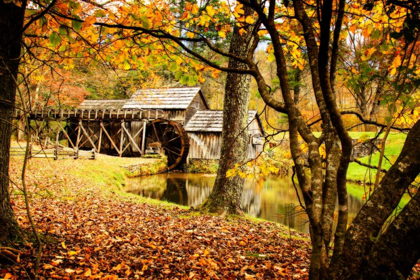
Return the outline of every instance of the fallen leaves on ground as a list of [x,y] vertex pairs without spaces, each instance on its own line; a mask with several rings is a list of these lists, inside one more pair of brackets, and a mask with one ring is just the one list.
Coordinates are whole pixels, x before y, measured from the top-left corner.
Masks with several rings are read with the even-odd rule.
[[[28,173],[28,186],[34,187],[31,202],[32,214],[41,234],[48,240],[43,249],[39,274],[44,279],[304,279],[308,277],[309,263],[309,242],[304,240],[298,233],[291,233],[296,238],[288,239],[288,233],[273,223],[267,222],[256,223],[243,219],[228,219],[219,217],[198,215],[191,211],[180,208],[140,203],[133,197],[127,198],[91,185],[87,185],[86,181],[71,175],[71,164],[82,164],[83,161],[48,162],[55,171],[51,172],[41,160],[36,160],[37,164],[31,163]],[[19,263],[0,264],[0,278],[23,279],[33,275],[36,251],[35,246],[28,246],[23,249]],[[13,196],[13,202],[16,215],[21,225],[29,230],[29,226],[21,196]],[[19,163],[12,161],[12,171],[17,181]],[[50,192],[49,196],[34,194],[44,188]],[[86,160],[83,164],[98,164]]]

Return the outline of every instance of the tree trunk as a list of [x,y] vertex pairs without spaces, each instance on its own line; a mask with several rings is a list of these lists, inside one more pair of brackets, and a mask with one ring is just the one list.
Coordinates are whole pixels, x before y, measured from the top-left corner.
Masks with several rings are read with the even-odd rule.
[[10,203],[9,185],[9,156],[12,127],[12,120],[14,109],[17,82],[16,82],[20,58],[22,34],[19,33],[23,26],[23,20],[26,3],[26,1],[22,1],[22,7],[19,7],[12,3],[7,4],[3,1],[0,1],[0,144],[0,238],[0,243],[7,244],[19,234],[19,228]]
[[[335,279],[361,279],[360,271],[364,266],[372,253],[372,249],[378,241],[378,235],[383,226],[398,204],[404,192],[416,178],[420,172],[420,145],[420,121],[418,121],[411,130],[407,138],[401,153],[394,164],[388,171],[380,184],[380,188],[376,189],[368,201],[362,208],[347,231],[345,238],[345,243],[343,253],[340,257],[339,264],[332,273]],[[402,227],[398,221],[405,218],[399,217],[390,230],[390,235],[392,235],[393,227]],[[408,244],[410,237],[401,234],[400,238],[407,239],[400,242]],[[393,248],[402,245],[393,243],[390,247],[400,251],[402,248]],[[402,259],[394,261],[399,261],[406,262]],[[377,251],[380,249],[373,249],[373,252]],[[414,227],[413,231],[418,230]]]
[[[236,163],[244,163],[248,157],[248,131],[247,127],[248,121],[249,90],[250,76],[236,73],[228,73],[225,89],[221,153],[217,175],[213,190],[210,195],[199,208],[201,210],[205,212],[235,214],[242,214],[241,205],[241,198],[243,187],[244,179],[237,176],[226,178],[226,172],[230,169],[234,168]],[[250,27],[247,33],[240,35],[239,28],[236,24],[235,26],[229,52],[239,57],[247,57],[252,44],[252,35]],[[232,69],[247,69],[247,65],[230,58],[228,67]],[[244,8],[245,12],[245,16],[252,15],[250,8]]]
[[420,232],[420,220],[418,216],[420,212],[420,193],[418,192],[413,199],[409,202],[383,235],[379,239],[375,244],[367,260],[367,264],[362,271],[363,279],[382,280],[407,279],[412,270],[413,266],[417,263],[420,258],[420,244],[419,240]]

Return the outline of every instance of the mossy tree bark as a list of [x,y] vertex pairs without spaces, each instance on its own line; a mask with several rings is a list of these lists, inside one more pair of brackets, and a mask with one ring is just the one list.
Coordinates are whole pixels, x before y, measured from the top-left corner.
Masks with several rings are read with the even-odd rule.
[[[221,155],[216,180],[212,192],[203,204],[199,206],[200,210],[205,212],[235,214],[242,214],[241,205],[241,198],[243,187],[244,179],[237,176],[226,178],[226,172],[230,169],[234,168],[236,163],[244,163],[248,157],[248,108],[250,95],[249,90],[250,76],[241,74],[229,72],[227,76],[225,91],[223,115],[223,123],[221,151]],[[248,57],[248,54],[253,46],[253,38],[252,29],[248,28],[247,33],[240,35],[238,26],[235,26],[229,52],[234,55],[240,57]],[[248,69],[247,65],[232,58],[229,58],[228,69]],[[245,16],[252,15],[251,8],[245,8]]]
[[5,244],[10,243],[20,232],[13,210],[10,203],[9,182],[9,155],[12,126],[12,119],[14,111],[17,84],[16,82],[21,52],[21,46],[23,22],[26,1],[23,2],[20,8],[11,2],[7,4],[3,1],[0,1],[0,144],[0,239],[0,243]]

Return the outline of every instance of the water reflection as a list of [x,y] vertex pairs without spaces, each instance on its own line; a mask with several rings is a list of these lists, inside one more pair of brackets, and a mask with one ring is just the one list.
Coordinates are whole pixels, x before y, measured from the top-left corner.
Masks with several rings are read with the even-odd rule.
[[[242,202],[242,207],[249,215],[284,224],[303,232],[308,232],[307,217],[300,205],[293,184],[289,178],[270,178],[265,181],[245,180]],[[197,206],[203,202],[209,195],[212,189],[216,175],[179,173],[170,173],[150,176],[144,176],[129,180],[126,191],[146,197],[163,200],[186,206]],[[359,187],[360,186],[349,186],[349,219],[352,220],[361,207],[362,203]]]

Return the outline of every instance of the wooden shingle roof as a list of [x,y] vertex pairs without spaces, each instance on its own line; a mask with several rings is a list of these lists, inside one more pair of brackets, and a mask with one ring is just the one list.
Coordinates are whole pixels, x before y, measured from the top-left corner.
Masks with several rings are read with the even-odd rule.
[[208,106],[206,100],[201,92],[200,87],[182,87],[180,88],[172,88],[150,89],[144,89],[136,91],[123,107],[123,109],[187,109],[187,108],[193,100],[196,95],[200,94],[208,109]]
[[[186,132],[222,132],[223,111],[219,110],[201,110],[196,112],[196,113],[191,119],[185,127]],[[249,112],[248,123],[252,123],[253,119],[257,117],[257,111],[251,110]],[[259,123],[262,129],[260,121]]]
[[96,110],[94,109],[108,110],[113,109],[117,110],[118,109],[122,109],[127,100],[84,100],[77,108],[77,109],[86,110]]

